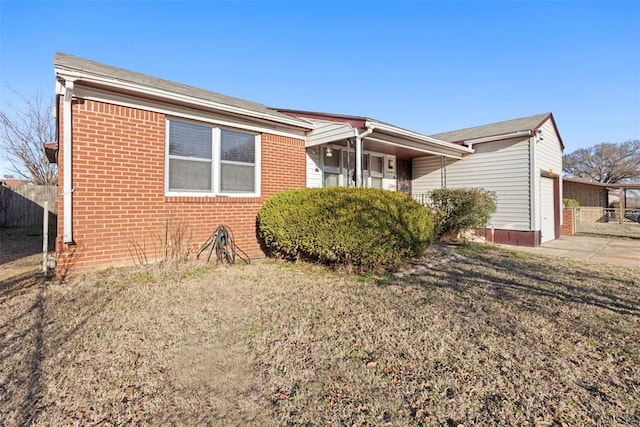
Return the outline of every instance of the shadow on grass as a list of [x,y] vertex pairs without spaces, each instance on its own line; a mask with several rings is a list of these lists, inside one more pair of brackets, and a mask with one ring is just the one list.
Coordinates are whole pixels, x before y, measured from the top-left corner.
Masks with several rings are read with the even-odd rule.
[[[492,271],[499,271],[507,275],[516,275],[518,279],[512,278],[507,279],[496,277],[487,273],[481,274],[476,278],[489,282],[496,282],[497,297],[508,297],[507,293],[500,295],[500,289],[510,289],[525,295],[547,298],[564,303],[573,303],[584,304],[626,315],[640,316],[640,301],[623,292],[621,288],[631,287],[640,285],[630,278],[622,280],[602,272],[584,271],[577,270],[569,271],[565,268],[560,268],[546,264],[541,260],[534,262],[521,260],[517,261],[506,257],[499,258],[483,255],[478,255],[475,260]],[[587,278],[602,283],[611,283],[608,290],[601,289],[583,284]],[[450,274],[456,274],[455,269]]]
[[[43,242],[42,231],[42,227],[0,227],[0,266],[35,254],[42,253]],[[55,225],[50,227],[48,235],[48,249],[52,254],[55,250],[56,229]]]
[[[483,305],[485,298],[515,307],[519,310],[545,315],[552,320],[556,319],[560,307],[582,305],[636,318],[640,318],[640,280],[636,277],[621,278],[601,270],[575,268],[575,264],[548,265],[543,258],[533,257],[515,258],[508,252],[494,251],[490,250],[478,252],[459,262],[447,264],[439,269],[405,279],[403,283],[407,285],[421,285],[426,289],[433,288],[448,289],[460,295],[460,299]],[[464,304],[460,304],[460,309],[464,311]]]
[[90,295],[85,295],[86,301],[73,300],[74,306],[81,307],[84,311],[77,316],[73,326],[67,329],[65,324],[56,324],[56,319],[50,317],[48,311],[50,300],[50,286],[55,286],[55,282],[47,282],[39,272],[29,272],[12,278],[0,284],[0,310],[12,309],[13,302],[19,298],[30,299],[27,307],[9,317],[0,327],[0,367],[4,377],[0,387],[0,425],[7,421],[6,417],[11,416],[11,423],[18,425],[30,425],[37,421],[40,411],[45,409],[41,401],[43,394],[43,364],[46,358],[51,355],[46,352],[59,347],[73,336],[79,333],[91,319],[104,310],[121,289],[111,294],[100,304],[96,306]]

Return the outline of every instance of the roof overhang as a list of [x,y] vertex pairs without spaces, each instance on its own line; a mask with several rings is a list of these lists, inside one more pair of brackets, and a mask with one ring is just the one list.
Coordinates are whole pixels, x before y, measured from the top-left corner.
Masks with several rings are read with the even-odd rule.
[[58,143],[54,142],[47,142],[45,143],[44,144],[44,149],[45,155],[50,164],[57,164]]
[[364,149],[388,154],[392,154],[405,158],[423,157],[427,155],[433,155],[459,159],[465,155],[473,153],[473,149],[463,146],[446,142],[411,131],[373,120],[365,120],[361,128],[354,127],[348,122],[337,122],[326,120],[312,120],[316,126],[314,130],[308,134],[306,146],[310,147],[327,144],[340,145],[345,145],[347,140],[358,138],[365,130],[372,130],[363,140],[365,145]]
[[596,181],[589,180],[585,178],[581,178],[563,177],[563,182],[568,182],[572,183],[592,186],[596,187],[600,187],[609,190],[631,189],[635,190],[640,189],[640,183],[626,183],[622,182],[614,183],[604,183]]
[[471,148],[474,144],[512,139],[529,137],[533,135],[533,130],[521,130],[523,131],[510,132],[510,133],[495,135],[484,137],[460,141],[460,143],[465,145]]
[[58,81],[70,81],[90,87],[136,96],[159,101],[222,113],[233,116],[246,117],[265,122],[275,123],[307,132],[313,129],[313,125],[306,120],[294,117],[287,117],[283,115],[253,110],[200,98],[141,84],[113,78],[85,71],[72,69],[59,65],[54,68]]

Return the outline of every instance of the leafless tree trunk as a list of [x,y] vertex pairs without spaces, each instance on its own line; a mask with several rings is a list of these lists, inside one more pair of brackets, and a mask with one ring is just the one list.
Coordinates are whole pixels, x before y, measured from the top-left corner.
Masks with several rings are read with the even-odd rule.
[[42,96],[38,95],[32,99],[19,95],[24,104],[22,109],[7,109],[0,112],[0,147],[13,167],[13,171],[19,176],[39,185],[56,185],[58,174],[57,165],[49,163],[44,153],[44,143],[55,141],[56,126],[51,107],[51,103],[45,103]]

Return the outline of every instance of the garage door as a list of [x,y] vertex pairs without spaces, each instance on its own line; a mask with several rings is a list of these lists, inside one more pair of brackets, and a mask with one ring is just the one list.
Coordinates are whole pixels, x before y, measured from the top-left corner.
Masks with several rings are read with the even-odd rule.
[[540,198],[541,204],[540,208],[541,212],[541,242],[544,243],[555,239],[555,227],[554,204],[554,179],[541,177],[541,193]]

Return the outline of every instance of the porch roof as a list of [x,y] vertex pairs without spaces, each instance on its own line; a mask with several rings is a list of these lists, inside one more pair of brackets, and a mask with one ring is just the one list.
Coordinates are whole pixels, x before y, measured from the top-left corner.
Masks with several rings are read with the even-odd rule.
[[405,129],[367,117],[343,115],[293,110],[278,109],[278,111],[308,120],[314,124],[314,128],[307,136],[306,146],[309,147],[326,144],[345,145],[347,140],[357,138],[365,132],[369,131],[364,137],[365,149],[394,155],[405,158],[422,157],[426,155],[435,155],[461,159],[465,155],[473,153],[475,151],[465,146],[454,144]]

